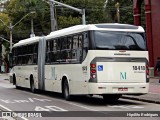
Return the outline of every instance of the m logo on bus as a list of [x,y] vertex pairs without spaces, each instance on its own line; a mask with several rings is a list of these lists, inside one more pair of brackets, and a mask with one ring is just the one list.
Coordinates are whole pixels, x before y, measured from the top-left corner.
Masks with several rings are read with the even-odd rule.
[[120,79],[122,80],[126,80],[126,72],[120,72]]

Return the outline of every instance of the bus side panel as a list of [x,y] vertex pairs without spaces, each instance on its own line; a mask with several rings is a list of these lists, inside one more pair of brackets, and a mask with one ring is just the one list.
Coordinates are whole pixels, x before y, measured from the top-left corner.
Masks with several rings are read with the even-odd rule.
[[50,91],[57,92],[61,93],[62,91],[62,78],[65,77],[66,77],[69,85],[70,94],[88,94],[88,86],[87,77],[87,73],[83,71],[82,73],[82,65],[80,64],[74,64],[65,65],[65,63],[62,67],[62,65],[45,65],[45,90]]
[[[35,68],[34,67],[36,66],[31,65],[29,66],[18,66],[14,67],[14,73],[16,73],[16,85],[19,86],[23,87],[30,88],[30,76],[33,75],[33,79],[35,80],[36,78],[36,76],[37,72],[35,72]],[[35,85],[36,86],[37,85],[35,81]]]
[[82,67],[84,67],[80,64],[71,65],[73,64],[69,65],[68,66],[67,64],[68,68],[62,70],[63,75],[65,73],[68,75],[69,81],[70,90],[71,94],[88,94],[88,86],[87,77],[87,73],[84,73],[84,70],[82,73]]
[[50,91],[58,92],[61,93],[61,72],[59,66],[60,65],[45,65],[45,90]]

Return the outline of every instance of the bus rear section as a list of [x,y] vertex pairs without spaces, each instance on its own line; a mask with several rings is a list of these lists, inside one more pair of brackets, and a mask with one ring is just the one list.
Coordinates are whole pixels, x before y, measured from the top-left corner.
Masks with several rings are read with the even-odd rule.
[[148,80],[148,53],[146,45],[146,41],[144,35],[144,31],[142,30],[139,31],[138,27],[134,29],[134,33],[132,28],[132,27],[126,30],[125,31],[125,27],[121,32],[121,28],[114,31],[107,31],[103,30],[97,31],[92,31],[92,35],[91,40],[92,48],[88,53],[91,59],[90,60],[90,69],[89,90],[89,94],[97,94],[102,95],[106,98],[107,95],[112,95],[111,98],[113,98],[117,99],[123,94],[143,94],[148,93],[148,89],[149,85]]
[[90,67],[90,81],[89,79],[90,85],[90,94],[135,94],[144,94],[148,92],[148,72],[147,65],[148,63],[146,59],[144,58],[118,58],[114,57],[116,58],[96,58],[91,62]]

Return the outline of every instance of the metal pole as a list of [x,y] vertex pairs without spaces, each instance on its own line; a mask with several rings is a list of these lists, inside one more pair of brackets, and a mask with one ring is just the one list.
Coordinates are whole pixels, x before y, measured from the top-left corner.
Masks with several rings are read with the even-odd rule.
[[57,18],[57,13],[56,6],[54,6],[55,16],[55,29],[57,30],[58,29]]
[[79,12],[81,13],[82,11],[83,10],[70,6],[63,3],[58,2],[54,0],[49,0],[57,4],[68,8]]
[[80,9],[67,5],[63,3],[58,2],[54,0],[49,0],[50,2],[51,4],[51,2],[54,3],[55,3],[62,6],[76,11],[80,13],[81,15],[82,13],[82,24],[86,24],[85,15],[85,9]]
[[31,34],[34,34],[33,27],[33,18],[31,16]]
[[82,24],[85,25],[86,23],[85,13],[85,9],[82,9]]
[[108,2],[108,0],[106,0],[104,4],[104,9],[106,9]]
[[12,29],[18,24],[27,16],[32,13],[34,13],[35,12],[31,12],[31,13],[29,13],[22,17],[16,24],[12,26],[12,23],[10,21],[10,26],[7,26],[0,18],[0,20],[3,24],[9,28],[10,34],[10,54],[12,51],[12,43],[13,45],[12,40]]
[[10,21],[10,28],[9,26],[10,34],[10,54],[12,51],[12,23]]
[[118,2],[115,4],[116,10],[116,20],[119,24],[120,20],[119,7],[120,6]]
[[55,23],[54,10],[54,0],[52,1],[50,1],[50,8],[51,22],[51,31],[55,31]]
[[[10,43],[10,41],[2,37],[0,37],[0,39],[2,39],[7,42]],[[14,44],[13,42],[12,44]]]
[[33,25],[33,19],[31,15],[31,33],[30,37],[35,37]]

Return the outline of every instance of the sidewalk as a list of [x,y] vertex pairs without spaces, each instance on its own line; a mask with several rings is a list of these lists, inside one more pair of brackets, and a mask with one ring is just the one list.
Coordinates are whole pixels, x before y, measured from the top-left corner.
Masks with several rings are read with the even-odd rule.
[[130,95],[123,95],[122,98],[135,100],[147,102],[160,104],[160,86],[159,79],[157,77],[153,77],[152,79],[151,77],[149,83],[150,81],[149,92],[150,93],[143,95],[138,96]]
[[9,80],[9,76],[7,72],[7,74],[5,73],[0,73],[0,80]]

